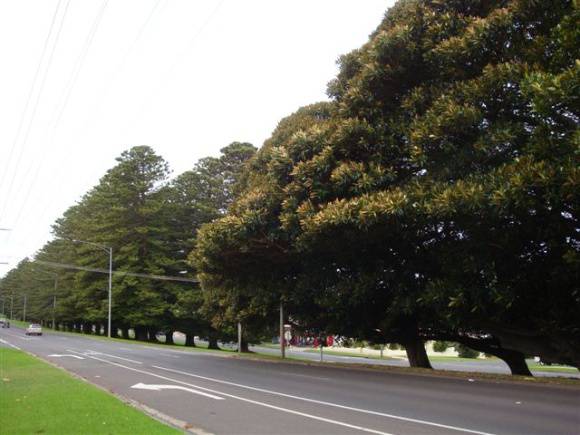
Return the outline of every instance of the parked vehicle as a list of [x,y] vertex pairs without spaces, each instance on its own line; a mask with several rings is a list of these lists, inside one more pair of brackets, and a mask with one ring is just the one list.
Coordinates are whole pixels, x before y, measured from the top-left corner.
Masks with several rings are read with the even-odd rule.
[[10,328],[10,323],[8,319],[4,317],[0,317],[0,327],[3,328]]
[[37,324],[30,324],[27,328],[25,333],[27,334],[25,335],[35,335],[42,336],[42,329],[41,325]]

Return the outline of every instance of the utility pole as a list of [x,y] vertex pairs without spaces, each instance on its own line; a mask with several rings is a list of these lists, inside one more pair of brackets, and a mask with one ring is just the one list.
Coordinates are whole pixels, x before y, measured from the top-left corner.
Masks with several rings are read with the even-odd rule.
[[283,304],[281,300],[280,305],[279,335],[281,356],[282,359],[286,358],[285,357],[285,347],[284,326],[284,321]]
[[10,315],[10,320],[14,319],[13,318],[13,301],[14,295],[12,294],[13,295],[9,298],[11,298]]
[[55,316],[56,310],[56,304],[57,298],[56,294],[54,295],[53,296],[53,315],[52,324],[53,330],[57,331],[56,330],[56,325],[55,321],[56,315]]
[[241,322],[238,322],[238,353],[241,353],[242,351],[242,327]]
[[27,299],[27,295],[25,294],[22,296],[24,297],[23,306],[23,322],[26,322],[26,313]]

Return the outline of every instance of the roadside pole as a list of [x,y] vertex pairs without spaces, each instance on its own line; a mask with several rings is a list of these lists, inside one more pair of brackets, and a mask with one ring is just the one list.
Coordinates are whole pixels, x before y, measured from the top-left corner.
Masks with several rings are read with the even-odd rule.
[[24,294],[23,311],[23,322],[26,322],[26,314],[27,300],[27,296],[28,295]]
[[111,338],[111,334],[112,334],[111,330],[112,316],[112,260],[113,262],[112,255],[112,247],[109,247],[109,270],[108,293],[108,327],[107,332],[108,338]]
[[55,315],[56,309],[56,302],[57,300],[56,293],[53,297],[53,313],[52,326],[53,330],[57,331],[56,330],[56,325],[55,321],[56,317]]
[[279,334],[280,348],[281,354],[281,358],[284,359],[285,357],[285,347],[284,326],[284,320],[283,305],[281,301],[280,304],[280,315]]
[[323,362],[323,347],[324,347],[321,339],[320,346],[320,362]]
[[241,353],[242,351],[242,327],[241,322],[238,322],[238,353]]

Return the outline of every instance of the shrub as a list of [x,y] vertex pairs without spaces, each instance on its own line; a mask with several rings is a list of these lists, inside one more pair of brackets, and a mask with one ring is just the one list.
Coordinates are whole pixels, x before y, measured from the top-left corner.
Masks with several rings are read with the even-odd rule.
[[433,345],[433,350],[436,352],[444,352],[451,346],[450,342],[444,341],[435,341]]
[[454,347],[457,352],[458,352],[458,356],[462,358],[476,358],[479,356],[480,352],[474,350],[464,345],[460,344],[456,344]]

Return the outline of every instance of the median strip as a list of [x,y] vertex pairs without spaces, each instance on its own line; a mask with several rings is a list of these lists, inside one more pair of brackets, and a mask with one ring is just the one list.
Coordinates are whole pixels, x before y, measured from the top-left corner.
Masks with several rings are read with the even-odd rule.
[[12,348],[0,347],[0,428],[0,432],[8,434],[57,433],[86,433],[95,434],[128,433],[164,434],[176,434],[180,432],[146,415],[115,397],[96,387],[73,377],[65,372],[22,351]]

